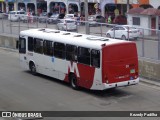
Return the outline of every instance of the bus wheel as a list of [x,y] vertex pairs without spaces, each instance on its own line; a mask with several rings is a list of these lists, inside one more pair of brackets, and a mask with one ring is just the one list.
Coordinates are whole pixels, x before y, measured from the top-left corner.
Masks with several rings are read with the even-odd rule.
[[77,79],[75,75],[73,73],[70,77],[70,83],[72,88],[76,90],[78,90],[79,86],[78,88],[77,82]]
[[30,69],[32,74],[35,75],[36,75],[36,67],[34,63],[30,63]]

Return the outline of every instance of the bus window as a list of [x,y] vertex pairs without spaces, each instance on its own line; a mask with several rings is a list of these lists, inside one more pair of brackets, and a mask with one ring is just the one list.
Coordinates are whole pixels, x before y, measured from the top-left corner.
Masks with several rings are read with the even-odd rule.
[[32,37],[28,37],[28,51],[34,52],[33,51],[33,49],[34,41]]
[[100,52],[101,51],[92,49],[91,52],[91,65],[98,68],[100,67]]
[[19,37],[19,53],[26,53],[26,39],[24,38]]
[[65,59],[65,44],[56,42],[54,44],[54,56],[58,58]]
[[78,62],[81,63],[88,65],[90,65],[90,49],[89,48],[79,47],[78,48]]
[[66,48],[66,59],[72,61],[77,61],[77,47],[73,45],[68,45],[67,43]]
[[43,54],[43,40],[38,38],[34,38],[34,52],[38,53]]
[[43,50],[44,54],[49,56],[53,56],[53,42],[52,41],[44,40],[43,45]]

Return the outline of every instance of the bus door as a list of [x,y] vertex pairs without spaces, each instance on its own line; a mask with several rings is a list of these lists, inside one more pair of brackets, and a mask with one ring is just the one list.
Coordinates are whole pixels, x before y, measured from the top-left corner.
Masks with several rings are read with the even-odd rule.
[[20,60],[20,64],[22,67],[23,68],[28,68],[26,54],[26,38],[25,37],[21,37],[20,35],[19,40],[19,52]]
[[53,50],[54,52],[53,46],[53,42],[52,41],[44,40],[43,45],[44,59],[44,67],[45,65],[44,69],[44,73],[47,75],[58,79],[58,73],[55,69],[55,59],[53,55]]
[[44,70],[45,66],[44,65],[43,50],[43,40],[38,38],[34,38],[34,53],[33,58],[35,62],[37,72],[42,73],[44,74]]
[[66,74],[66,70],[67,66],[66,68],[67,64],[66,66],[65,53],[65,44],[64,43],[54,42],[54,56],[52,60],[54,61],[52,61],[54,64],[55,72],[58,73],[58,79],[63,80],[65,79]]

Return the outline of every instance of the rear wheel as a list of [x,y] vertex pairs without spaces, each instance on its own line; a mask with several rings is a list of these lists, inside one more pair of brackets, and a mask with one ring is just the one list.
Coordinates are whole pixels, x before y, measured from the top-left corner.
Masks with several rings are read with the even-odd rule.
[[30,63],[29,68],[30,66],[30,70],[33,75],[36,75],[37,71],[36,73],[36,67],[34,63],[32,63],[34,62]]
[[124,35],[122,35],[121,39],[124,40],[126,40],[126,36]]
[[71,74],[70,77],[70,83],[72,88],[76,90],[78,90],[79,86],[78,88],[77,80],[76,76],[73,74]]

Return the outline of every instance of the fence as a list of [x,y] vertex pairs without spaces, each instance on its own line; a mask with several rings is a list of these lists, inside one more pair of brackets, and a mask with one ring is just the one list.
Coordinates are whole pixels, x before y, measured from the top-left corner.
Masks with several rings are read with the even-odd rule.
[[[119,26],[103,23],[90,22],[80,21],[76,21],[76,25],[75,29],[73,29],[73,25],[66,24],[65,25],[62,27],[58,27],[58,24],[64,24],[62,23],[58,23],[52,21],[47,18],[37,17],[27,17],[15,19],[14,20],[10,18],[10,20],[7,19],[9,18],[5,15],[0,15],[0,33],[2,33],[16,35],[18,36],[20,31],[35,28],[45,28],[58,29],[62,29],[67,31],[72,28],[74,32],[82,33],[86,33],[86,29],[89,34],[94,35],[101,36],[106,37],[104,36],[120,39],[124,39],[128,40],[135,41],[137,45],[138,53],[139,57],[145,58],[153,60],[157,60],[160,61],[160,34],[159,30],[151,29],[138,28],[134,29],[129,28],[129,30],[127,26],[123,26],[117,25]],[[85,25],[89,25],[88,29],[87,30]],[[66,27],[64,27],[65,26],[66,25]]]

